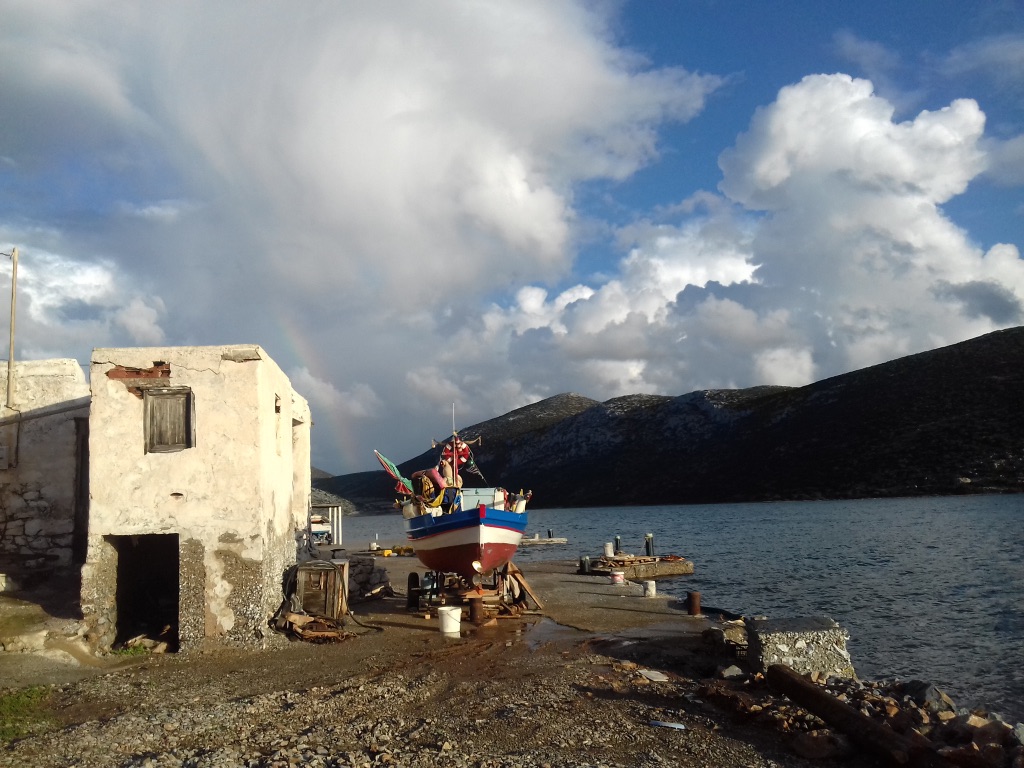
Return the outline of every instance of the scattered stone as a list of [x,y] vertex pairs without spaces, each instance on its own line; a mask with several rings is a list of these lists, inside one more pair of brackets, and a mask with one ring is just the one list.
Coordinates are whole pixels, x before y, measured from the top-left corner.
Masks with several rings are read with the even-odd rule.
[[642,677],[652,682],[667,682],[670,678],[662,672],[654,670],[641,669],[637,671]]
[[730,665],[730,666],[720,669],[718,675],[720,678],[728,680],[734,680],[746,678],[747,674],[745,671],[736,665]]
[[936,713],[941,712],[953,712],[955,708],[950,697],[933,685],[919,680],[911,680],[903,683],[902,688],[904,695],[909,696],[914,703],[930,712]]
[[816,730],[799,734],[792,740],[792,750],[806,759],[830,759],[838,757],[844,752],[839,737],[829,731]]

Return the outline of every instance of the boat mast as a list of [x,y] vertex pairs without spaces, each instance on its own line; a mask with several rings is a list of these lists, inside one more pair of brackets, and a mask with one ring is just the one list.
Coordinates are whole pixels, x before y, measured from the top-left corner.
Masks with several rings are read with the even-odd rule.
[[453,479],[453,484],[455,488],[459,488],[458,477],[458,466],[459,462],[458,455],[458,436],[456,431],[455,416],[455,404],[453,401],[452,408],[452,457]]

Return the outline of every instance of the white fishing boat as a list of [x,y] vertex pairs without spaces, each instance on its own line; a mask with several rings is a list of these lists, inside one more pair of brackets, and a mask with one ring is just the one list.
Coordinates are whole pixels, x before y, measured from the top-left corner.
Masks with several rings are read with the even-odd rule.
[[442,448],[437,465],[429,469],[414,472],[411,478],[405,478],[395,465],[377,451],[373,451],[383,467],[396,481],[396,491],[401,495],[397,503],[404,517],[407,539],[421,562],[432,571],[458,574],[468,580],[504,567],[516,552],[527,524],[526,506],[531,493],[511,493],[501,487],[463,487],[463,478],[469,474],[482,475],[476,465],[469,442],[462,440],[454,430],[452,436],[434,447]]

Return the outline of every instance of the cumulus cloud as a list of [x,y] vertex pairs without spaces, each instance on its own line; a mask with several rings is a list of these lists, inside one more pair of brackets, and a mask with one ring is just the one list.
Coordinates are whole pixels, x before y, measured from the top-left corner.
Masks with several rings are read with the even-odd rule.
[[599,286],[575,286],[571,301],[532,290],[519,291],[517,303],[489,313],[488,327],[499,327],[501,317],[520,343],[559,367],[562,379],[600,396],[620,391],[682,392],[710,386],[794,385],[934,347],[1020,322],[1024,283],[1024,264],[1015,245],[1002,244],[983,252],[945,216],[940,205],[961,193],[987,165],[982,143],[984,117],[976,103],[965,99],[896,123],[893,104],[875,94],[869,81],[835,75],[811,76],[782,90],[774,102],[757,112],[749,128],[721,158],[723,199],[699,196],[700,203],[677,206],[677,222],[640,222],[622,233],[633,242],[616,276]]
[[116,311],[113,316],[114,322],[129,334],[132,345],[145,346],[155,346],[163,344],[165,340],[165,334],[159,324],[159,319],[165,308],[162,302],[158,298],[154,300],[152,306],[140,298],[134,298],[127,306]]
[[1009,186],[1024,185],[1024,135],[1020,135],[1007,140],[991,139],[986,142],[986,147],[989,160],[987,171],[987,176],[998,184]]
[[[36,358],[76,356],[75,352],[97,346],[101,340],[112,346],[153,345],[164,343],[166,336],[159,323],[166,309],[160,298],[143,296],[136,285],[119,274],[113,260],[87,261],[32,247],[19,250],[16,327],[19,356]],[[0,265],[4,282],[0,290],[5,295],[10,296],[11,260],[4,260]],[[15,243],[49,238],[46,233],[14,232],[9,234]],[[7,233],[0,226],[0,237]]]
[[[575,186],[595,179],[622,180],[657,157],[660,126],[694,117],[722,80],[676,67],[657,67],[613,41],[610,6],[530,0],[500,5],[451,1],[395,7],[351,2],[305,8],[191,1],[141,8],[120,0],[76,4],[6,1],[0,43],[6,65],[0,72],[1,225],[17,221],[25,265],[46,279],[28,280],[26,302],[40,322],[23,330],[24,353],[62,349],[86,360],[88,346],[163,340],[167,343],[257,342],[286,351],[300,335],[305,358],[346,378],[354,361],[376,394],[345,385],[335,395],[318,380],[300,376],[324,404],[359,418],[375,412],[386,397],[400,418],[407,408],[467,393],[477,379],[426,359],[420,376],[394,375],[393,360],[448,346],[457,334],[467,358],[497,368],[508,338],[481,352],[467,333],[452,332],[467,311],[479,322],[482,307],[532,281],[557,281],[569,273],[574,260]],[[510,378],[479,399],[481,409],[526,401],[538,392]],[[46,254],[61,254],[63,267],[52,269]]]
[[995,281],[970,281],[954,285],[944,280],[936,281],[933,291],[938,298],[953,300],[962,306],[962,312],[967,316],[973,318],[986,318],[1000,325],[1018,324],[1024,321],[1024,313],[1021,300],[1009,288]]

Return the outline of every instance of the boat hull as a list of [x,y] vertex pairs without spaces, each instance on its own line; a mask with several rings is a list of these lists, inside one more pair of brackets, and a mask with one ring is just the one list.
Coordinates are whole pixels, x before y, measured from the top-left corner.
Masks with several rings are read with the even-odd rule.
[[438,515],[425,514],[405,519],[407,538],[421,562],[430,570],[458,574],[468,579],[479,573],[485,573],[504,566],[515,554],[527,523],[527,513],[482,506],[477,508]]

